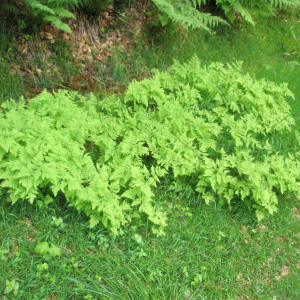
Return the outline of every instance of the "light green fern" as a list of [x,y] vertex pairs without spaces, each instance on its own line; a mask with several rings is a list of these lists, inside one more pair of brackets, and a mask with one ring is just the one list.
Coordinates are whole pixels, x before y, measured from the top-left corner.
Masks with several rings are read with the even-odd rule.
[[275,134],[283,135],[295,126],[286,97],[293,97],[286,84],[278,85],[264,80],[256,81],[248,75],[242,75],[241,63],[224,66],[218,62],[201,68],[199,58],[195,57],[183,66],[176,61],[168,72],[155,71],[154,78],[131,82],[126,94],[119,97],[112,96],[100,101],[93,95],[88,99],[74,92],[60,91],[53,95],[45,91],[26,104],[23,98],[20,102],[9,101],[3,104],[0,113],[0,173],[1,187],[8,189],[11,203],[21,200],[49,202],[49,197],[62,193],[70,205],[89,216],[91,228],[101,223],[115,233],[125,224],[143,216],[152,222],[154,234],[163,234],[163,229],[166,225],[166,214],[161,203],[154,203],[154,188],[164,175],[171,174],[175,181],[188,177],[195,183],[193,187],[202,197],[206,203],[217,201],[224,203],[241,202],[256,211],[258,220],[277,211],[278,194],[293,193],[300,197],[299,157],[294,153],[279,153],[271,142]]

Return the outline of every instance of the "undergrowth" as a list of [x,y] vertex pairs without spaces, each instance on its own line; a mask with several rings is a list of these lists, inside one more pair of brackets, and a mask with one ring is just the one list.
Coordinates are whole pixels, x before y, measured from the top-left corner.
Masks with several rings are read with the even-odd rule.
[[[195,189],[197,182],[194,176],[180,176],[174,179],[174,172],[169,169],[169,175],[161,178],[157,186],[152,188],[152,205],[166,214],[167,224],[164,230],[165,236],[157,237],[151,233],[152,222],[143,213],[141,218],[133,217],[131,223],[124,224],[118,236],[111,235],[105,228],[97,226],[90,228],[89,217],[83,214],[77,214],[76,208],[69,206],[62,192],[51,198],[40,198],[32,204],[27,201],[18,201],[12,206],[6,189],[1,188],[0,218],[0,299],[9,299],[198,299],[299,299],[300,253],[299,200],[290,193],[283,197],[277,192],[279,212],[258,222],[256,217],[240,199],[234,199],[227,210],[217,202],[206,203]],[[238,61],[245,61],[241,75],[250,72],[252,80],[264,78],[277,84],[286,83],[296,97],[284,97],[291,108],[289,113],[296,123],[291,130],[268,135],[271,148],[283,157],[296,154],[298,150],[297,133],[299,129],[299,38],[300,34],[297,10],[288,12],[279,10],[279,18],[260,19],[254,16],[255,28],[244,23],[234,22],[232,27],[215,28],[210,36],[197,31],[188,35],[183,31],[174,30],[171,26],[157,33],[146,34],[146,44],[144,37],[134,43],[130,51],[124,52],[113,50],[112,58],[108,64],[107,73],[100,73],[98,78],[103,82],[107,79],[127,85],[134,78],[140,78],[143,69],[149,73],[155,67],[162,71],[171,67],[174,56],[182,64],[197,54],[202,65],[208,65],[214,62],[230,63]],[[71,58],[71,50],[63,51],[66,43],[57,41],[52,49],[59,49],[49,60],[64,78],[60,79],[55,74],[43,73],[40,80],[25,77],[13,71],[19,67],[24,71],[15,42],[10,40],[11,35],[6,32],[1,38],[0,101],[18,99],[23,92],[26,102],[39,92],[35,87],[54,89],[59,83],[76,78],[80,65],[64,63]],[[83,153],[90,157],[94,166],[99,156],[99,148],[93,143],[85,143],[80,145]],[[61,255],[53,256],[34,251],[46,242]],[[141,161],[148,166],[155,161],[144,156]],[[149,105],[149,114],[158,113],[156,105]],[[55,102],[58,95],[54,97],[44,93],[40,99],[48,98]],[[38,62],[38,58],[32,55],[32,62]],[[103,66],[93,65],[96,71]],[[85,99],[77,94],[76,99]],[[49,64],[46,69],[53,71]],[[76,84],[71,89],[77,89]]]
[[[154,225],[153,232],[161,236],[165,224],[165,214],[158,204],[152,203],[153,189],[165,174],[173,174],[175,181],[187,176],[192,178],[196,189],[203,197],[206,203],[218,201],[230,205],[232,201],[243,201],[248,208],[255,209],[258,220],[277,211],[278,193],[299,193],[298,133],[294,131],[295,153],[279,152],[273,141],[292,130],[295,123],[285,98],[293,96],[285,84],[278,85],[264,80],[256,81],[248,75],[241,75],[241,64],[223,66],[218,63],[202,68],[197,57],[188,63],[182,66],[178,62],[167,72],[156,72],[154,78],[132,83],[124,96],[107,98],[100,102],[91,94],[88,100],[75,93],[60,92],[54,95],[44,92],[27,104],[23,98],[20,102],[10,101],[2,105],[4,111],[1,115],[0,164],[0,178],[4,180],[0,186],[9,188],[10,200],[13,204],[20,199],[28,199],[32,204],[36,199],[45,205],[52,201],[52,196],[62,192],[70,204],[90,217],[90,226],[94,227],[100,222],[116,234],[121,226],[145,214]],[[90,149],[93,153],[86,153],[86,149]]]

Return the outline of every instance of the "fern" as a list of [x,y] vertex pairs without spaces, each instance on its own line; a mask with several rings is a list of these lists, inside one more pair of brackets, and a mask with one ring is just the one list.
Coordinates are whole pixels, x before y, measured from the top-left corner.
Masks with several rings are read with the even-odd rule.
[[60,0],[56,1],[36,0],[23,0],[24,4],[30,8],[30,13],[37,19],[41,19],[43,23],[41,24],[50,23],[54,26],[61,30],[71,33],[71,30],[69,26],[61,21],[61,19],[66,18],[71,18],[76,19],[73,13],[72,13],[67,9],[71,8],[69,7],[74,8],[80,4],[80,0]]
[[285,84],[279,85],[263,80],[258,81],[241,73],[241,63],[224,66],[218,62],[206,67],[201,67],[198,58],[194,57],[188,64],[180,65],[177,61],[168,72],[157,72],[153,78],[131,83],[126,94],[120,97],[112,96],[99,102],[93,95],[88,99],[74,92],[60,91],[52,95],[45,91],[26,104],[24,99],[16,103],[12,100],[3,104],[0,113],[0,173],[1,187],[8,189],[12,204],[21,199],[47,205],[50,198],[62,192],[69,204],[89,216],[91,228],[101,223],[114,233],[118,233],[121,227],[135,219],[145,216],[152,222],[153,233],[162,234],[166,224],[166,215],[159,203],[154,203],[154,188],[164,176],[171,173],[176,181],[188,177],[197,183],[194,187],[207,203],[214,201],[224,202],[241,201],[250,208],[255,210],[259,220],[268,214],[272,214],[277,211],[278,195],[292,192],[300,196],[299,157],[292,154],[279,153],[270,142],[274,136],[291,130],[295,124],[285,98],[293,96]]
[[74,14],[69,11],[70,7],[72,9],[77,8],[80,3],[81,5],[81,0],[60,0],[56,1],[38,0],[23,0],[19,1],[15,0],[10,1],[4,0],[4,2],[0,4],[0,13],[8,18],[8,14],[12,14],[20,16],[22,18],[31,18],[30,22],[40,23],[38,22],[42,21],[41,26],[45,24],[50,22],[59,29],[71,33],[70,27],[66,24],[62,22],[63,18],[75,18]]
[[300,4],[299,0],[216,0],[217,5],[223,10],[226,16],[230,20],[231,24],[234,21],[236,13],[240,14],[243,19],[248,22],[254,25],[254,23],[251,14],[255,13],[259,15],[266,16],[274,16],[275,12],[274,8],[299,8]]
[[8,22],[12,20],[14,15],[16,15],[20,13],[20,5],[19,5],[13,1],[9,0],[2,0],[0,3],[0,13],[1,17],[0,20],[0,24],[4,24],[4,22]]
[[163,26],[167,25],[170,21],[175,22],[179,24],[183,27],[187,29],[195,29],[195,28],[204,30],[209,32],[209,27],[215,26],[219,24],[228,25],[225,21],[218,17],[211,16],[210,14],[200,12],[195,8],[196,6],[206,2],[207,1],[194,1],[196,0],[191,1],[187,0],[188,1],[180,0],[182,1],[170,0],[152,0],[158,8],[162,14],[160,17]]
[[[196,9],[201,7],[211,1],[201,0],[153,0],[153,1],[163,15],[159,16],[163,26],[167,25],[171,21],[175,22],[188,29],[193,29],[195,28],[210,31],[210,28],[220,24],[225,25],[229,24],[221,18],[212,16],[208,13],[201,12]],[[231,23],[233,22],[237,13],[246,21],[254,25],[254,24],[251,14],[255,13],[259,15],[268,16],[275,16],[275,8],[299,8],[300,4],[299,0],[215,0],[218,7],[222,9],[225,15]]]

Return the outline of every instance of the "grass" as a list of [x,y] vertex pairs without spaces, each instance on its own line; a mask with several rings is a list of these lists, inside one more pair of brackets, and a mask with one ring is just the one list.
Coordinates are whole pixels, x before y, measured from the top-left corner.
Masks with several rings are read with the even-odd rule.
[[[300,250],[299,202],[292,197],[281,199],[280,213],[259,224],[252,215],[241,207],[233,207],[231,212],[220,207],[212,205],[208,206],[195,196],[192,191],[177,192],[168,190],[169,182],[165,182],[157,191],[157,200],[164,202],[168,210],[168,226],[165,237],[156,238],[148,231],[147,224],[141,222],[125,230],[124,235],[115,238],[110,236],[103,230],[90,230],[86,223],[87,219],[66,206],[57,203],[41,209],[26,203],[20,203],[13,206],[2,203],[0,228],[3,238],[1,248],[2,293],[5,286],[4,279],[15,280],[21,284],[16,299],[295,299],[299,299]],[[38,255],[34,252],[36,245],[42,241],[53,243],[62,249],[62,255],[55,258]],[[6,299],[11,299],[12,294],[8,294]]]
[[[231,210],[213,204],[207,205],[190,188],[174,186],[167,177],[155,192],[155,201],[162,203],[168,212],[168,226],[164,237],[156,237],[151,234],[146,219],[125,228],[122,236],[110,236],[104,228],[89,229],[88,219],[66,205],[63,199],[59,198],[47,207],[41,207],[24,202],[18,202],[12,206],[6,201],[7,195],[2,191],[0,206],[0,299],[197,299],[300,299],[300,203],[292,194],[280,198],[278,213],[258,223],[254,215],[239,204],[232,205]],[[196,53],[205,65],[215,61],[227,62],[244,61],[244,70],[259,78],[264,78],[280,83],[286,81],[295,95],[295,100],[288,99],[296,124],[294,130],[299,130],[300,67],[299,62],[300,23],[296,12],[280,12],[279,18],[257,19],[256,28],[244,23],[235,25],[231,28],[220,27],[215,29],[213,34],[194,32],[187,35],[170,25],[163,34],[143,36],[134,44],[131,52],[114,51],[105,72],[97,64],[92,67],[99,72],[98,79],[113,81],[116,86],[127,85],[132,79],[151,74],[151,70],[156,67],[163,71],[171,65],[174,58],[182,62],[187,61]],[[79,86],[85,84],[83,70],[76,65],[65,43],[58,41],[49,46],[54,54],[47,62],[39,57],[33,57],[33,62],[48,69],[55,64],[50,73],[44,72],[42,78],[23,78],[10,71],[12,64],[21,65],[17,58],[17,50],[9,43],[3,47],[0,56],[0,99],[17,98],[23,95],[29,98],[42,88],[55,88],[73,80]],[[39,243],[44,241],[57,245],[63,253],[55,259],[48,255],[38,255],[34,249]],[[297,152],[295,142],[288,134],[284,139],[275,141],[279,150]],[[76,84],[70,84],[69,89],[76,89]],[[55,76],[55,67],[61,76]]]

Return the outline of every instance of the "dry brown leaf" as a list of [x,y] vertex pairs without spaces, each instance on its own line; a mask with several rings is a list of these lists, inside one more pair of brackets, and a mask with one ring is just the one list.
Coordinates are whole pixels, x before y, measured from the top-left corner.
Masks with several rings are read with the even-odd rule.
[[42,74],[42,70],[40,69],[36,69],[36,71],[40,77]]
[[244,273],[239,273],[237,276],[237,280],[236,281],[240,282],[242,278],[243,274]]
[[282,274],[281,272],[282,276],[287,276],[289,273],[289,268],[287,266],[283,266],[282,269]]
[[262,224],[258,227],[260,232],[264,232],[266,229],[265,225],[262,225]]
[[20,221],[28,226],[28,227],[32,225],[32,223],[29,219],[25,219],[22,221]]
[[246,226],[242,226],[241,231],[241,232],[245,233],[243,232],[247,232],[247,227]]
[[48,39],[53,39],[53,35],[51,33],[47,32],[45,32],[45,37]]

